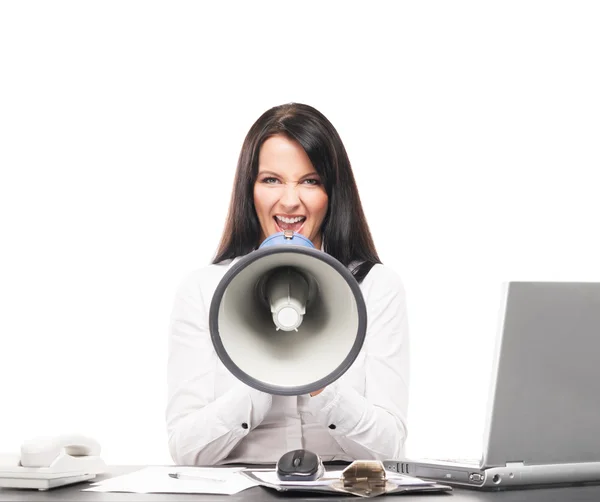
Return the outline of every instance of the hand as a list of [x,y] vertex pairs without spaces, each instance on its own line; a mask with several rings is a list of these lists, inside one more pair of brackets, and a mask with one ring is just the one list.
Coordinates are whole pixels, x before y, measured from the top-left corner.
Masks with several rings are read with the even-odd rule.
[[310,393],[311,398],[312,397],[316,396],[322,392],[325,388],[323,388],[321,389]]

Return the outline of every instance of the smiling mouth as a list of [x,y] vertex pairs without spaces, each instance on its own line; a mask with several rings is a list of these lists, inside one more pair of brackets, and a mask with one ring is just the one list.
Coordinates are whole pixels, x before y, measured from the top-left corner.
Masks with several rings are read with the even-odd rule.
[[298,234],[303,227],[306,221],[306,217],[301,217],[298,222],[293,220],[298,220],[298,218],[286,218],[287,221],[283,221],[283,220],[276,216],[272,219],[274,219],[276,227],[278,232],[282,232],[286,230],[291,230]]

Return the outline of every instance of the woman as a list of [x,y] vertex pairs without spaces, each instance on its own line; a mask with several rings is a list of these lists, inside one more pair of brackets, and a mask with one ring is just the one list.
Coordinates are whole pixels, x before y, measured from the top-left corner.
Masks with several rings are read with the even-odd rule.
[[[192,273],[179,288],[173,310],[169,342],[167,423],[170,450],[175,463],[182,465],[214,465],[226,463],[274,463],[287,451],[302,448],[318,453],[323,460],[390,459],[403,457],[408,400],[409,350],[404,288],[398,276],[380,262],[365,218],[349,160],[339,135],[327,118],[310,106],[292,103],[272,108],[263,114],[251,128],[244,142],[238,163],[226,226],[213,264]],[[267,236],[289,228],[309,238],[316,247],[331,255],[349,268],[359,283],[366,303],[368,323],[364,346],[354,363],[342,377],[324,389],[302,396],[279,396],[266,394],[244,384],[229,373],[214,352],[208,326],[208,313],[213,293],[229,267],[242,256],[255,250]]]

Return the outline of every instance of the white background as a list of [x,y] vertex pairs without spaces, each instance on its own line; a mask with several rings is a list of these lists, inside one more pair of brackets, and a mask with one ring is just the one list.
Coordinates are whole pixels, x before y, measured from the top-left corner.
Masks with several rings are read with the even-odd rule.
[[600,280],[598,239],[600,135],[600,8],[596,2],[547,1],[457,2],[274,2],[246,2],[1,2],[0,12],[0,451],[17,451],[23,438],[75,430],[97,437],[110,464],[170,463],[164,421],[168,321],[175,290],[185,274],[210,262],[222,230],[238,153],[247,130],[265,109],[288,101],[306,102],[321,110],[338,128],[349,153],[380,257],[403,277],[407,291],[412,347],[409,455],[479,455],[502,280]]

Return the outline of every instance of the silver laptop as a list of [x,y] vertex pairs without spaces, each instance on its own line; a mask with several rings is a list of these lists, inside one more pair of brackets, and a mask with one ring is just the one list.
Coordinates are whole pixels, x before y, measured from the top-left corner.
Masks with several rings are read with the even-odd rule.
[[391,460],[383,462],[387,469],[455,485],[487,489],[504,489],[530,486],[600,482],[600,283],[582,282],[512,282],[506,284],[502,308],[503,313],[494,360],[490,400],[486,419],[482,459],[472,464],[438,460]]

